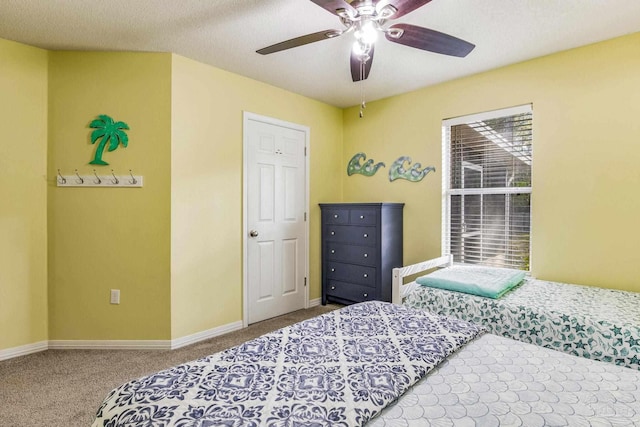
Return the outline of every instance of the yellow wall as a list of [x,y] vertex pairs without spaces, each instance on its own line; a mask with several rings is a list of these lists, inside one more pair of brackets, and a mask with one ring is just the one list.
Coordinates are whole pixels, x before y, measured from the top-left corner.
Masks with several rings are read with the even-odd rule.
[[[48,252],[49,340],[167,340],[224,325],[242,319],[242,258],[241,237],[242,215],[242,111],[250,111],[311,127],[311,163],[310,225],[310,298],[320,298],[318,202],[336,199],[341,187],[342,110],[171,54],[84,52],[49,52],[48,87],[44,87],[42,128],[46,130],[48,109],[48,171],[40,176],[43,191],[48,190]],[[109,166],[89,166],[96,147],[90,144],[88,123],[101,113],[130,124],[129,146],[103,155]],[[57,188],[54,181],[58,168],[65,174],[91,174],[94,168],[104,177],[114,169],[117,174],[126,174],[129,169],[145,177],[143,189],[105,188]],[[121,305],[109,303],[109,289],[121,290]],[[47,56],[44,52],[44,82],[47,83]],[[46,261],[46,240],[40,247]],[[45,145],[39,153],[43,160],[47,149]],[[45,332],[47,311],[42,313]],[[41,208],[47,210],[44,195]],[[319,178],[329,170],[330,177]]]
[[[356,107],[344,111],[344,165],[355,152],[362,151],[377,161],[385,161],[388,166],[372,178],[353,176],[345,179],[344,198],[353,201],[384,200],[405,202],[405,264],[440,255],[441,222],[441,119],[529,103],[533,104],[534,144],[532,215],[532,274],[538,278],[629,290],[640,291],[638,276],[640,261],[638,215],[640,208],[640,101],[640,33],[628,36],[498,69],[369,104],[364,119],[359,119]],[[388,181],[387,174],[390,163],[401,155],[408,155],[416,162],[437,167],[437,173],[431,173],[420,183]]]
[[46,176],[47,112],[47,51],[0,39],[0,129],[2,129],[0,167],[0,350],[34,343],[47,340],[47,277]]
[[[49,280],[50,340],[157,340],[170,338],[170,298],[171,68],[171,54],[86,52],[50,52],[49,75],[49,158],[48,162],[49,196]],[[87,125],[100,113],[129,124],[129,145],[103,155],[109,166],[89,166],[96,148],[88,141],[91,130]],[[114,170],[116,174],[127,174],[129,170],[144,177],[144,188],[59,188],[54,184],[57,169],[72,175],[77,168],[80,174],[90,174],[94,169],[104,176]],[[121,305],[109,304],[110,289],[121,289]]]
[[[640,104],[633,96],[640,91],[640,34],[633,35],[499,69],[369,104],[364,119],[359,119],[357,108],[341,110],[295,94],[171,54],[88,52],[48,52],[0,39],[0,93],[12,102],[0,105],[4,133],[0,172],[0,197],[8,202],[0,205],[0,252],[0,350],[45,340],[172,339],[220,326],[242,319],[242,111],[246,111],[308,126],[310,130],[310,299],[320,297],[319,202],[384,200],[405,202],[405,264],[440,254],[441,176],[441,119],[527,103],[534,105],[534,170],[532,270],[540,278],[640,291],[637,276],[640,254],[635,245],[640,236],[635,219],[640,208],[640,169],[637,165],[640,154]],[[111,166],[95,168],[100,172],[124,174],[130,169],[145,177],[142,189],[56,188],[55,172],[88,174],[95,147],[90,144],[88,123],[98,114],[108,114],[131,125],[129,147],[104,154]],[[389,182],[386,174],[392,161],[403,154],[438,169],[419,183]],[[346,176],[346,162],[359,150],[388,166],[374,177]],[[109,289],[121,289],[121,305],[109,305]]]
[[171,185],[172,207],[172,337],[176,338],[234,322],[242,319],[242,187],[243,144],[242,140],[243,110],[310,127],[310,282],[310,298],[320,298],[320,244],[319,201],[339,200],[343,169],[341,163],[342,113],[340,109],[246,78],[178,56],[174,54],[172,73],[172,180]]

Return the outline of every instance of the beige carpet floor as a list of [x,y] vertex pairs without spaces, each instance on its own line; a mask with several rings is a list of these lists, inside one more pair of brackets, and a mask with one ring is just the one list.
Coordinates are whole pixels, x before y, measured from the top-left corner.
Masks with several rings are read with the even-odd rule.
[[0,362],[0,427],[86,427],[91,425],[95,412],[106,395],[114,388],[128,381],[178,364],[197,359],[233,346],[266,333],[340,307],[336,305],[326,305],[298,311],[251,325],[247,328],[175,350],[168,351],[158,350],[149,351],[133,350],[50,350]]

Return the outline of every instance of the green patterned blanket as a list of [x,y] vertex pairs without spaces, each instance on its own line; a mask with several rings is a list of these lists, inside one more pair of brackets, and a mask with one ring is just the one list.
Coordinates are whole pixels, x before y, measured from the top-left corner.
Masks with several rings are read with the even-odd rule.
[[574,355],[613,363],[640,370],[640,294],[636,293],[530,279],[526,279],[524,283],[498,300],[422,286],[415,286],[404,299],[404,305],[450,316],[485,325],[491,333],[558,350]]

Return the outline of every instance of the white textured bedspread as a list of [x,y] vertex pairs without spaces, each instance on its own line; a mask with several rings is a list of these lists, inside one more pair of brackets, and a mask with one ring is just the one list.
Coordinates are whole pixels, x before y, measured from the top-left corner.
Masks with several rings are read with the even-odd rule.
[[450,357],[414,386],[395,404],[388,407],[376,418],[366,427],[451,426],[519,426],[534,427],[541,426],[640,426],[640,371],[574,356],[490,334],[484,334]]

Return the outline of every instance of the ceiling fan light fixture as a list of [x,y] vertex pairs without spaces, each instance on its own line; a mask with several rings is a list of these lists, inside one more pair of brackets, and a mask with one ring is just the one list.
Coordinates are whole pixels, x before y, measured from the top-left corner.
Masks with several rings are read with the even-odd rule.
[[377,29],[373,22],[369,20],[365,20],[364,22],[360,22],[357,29],[354,34],[357,41],[362,44],[374,44],[377,39],[378,30]]
[[359,60],[363,63],[367,62],[370,58],[370,53],[372,48],[372,44],[366,44],[359,42],[361,41],[356,40],[353,45],[353,53],[357,56]]
[[358,14],[362,17],[366,16],[367,17],[373,16],[376,14],[376,10],[374,5],[372,4],[364,3],[356,7]]

